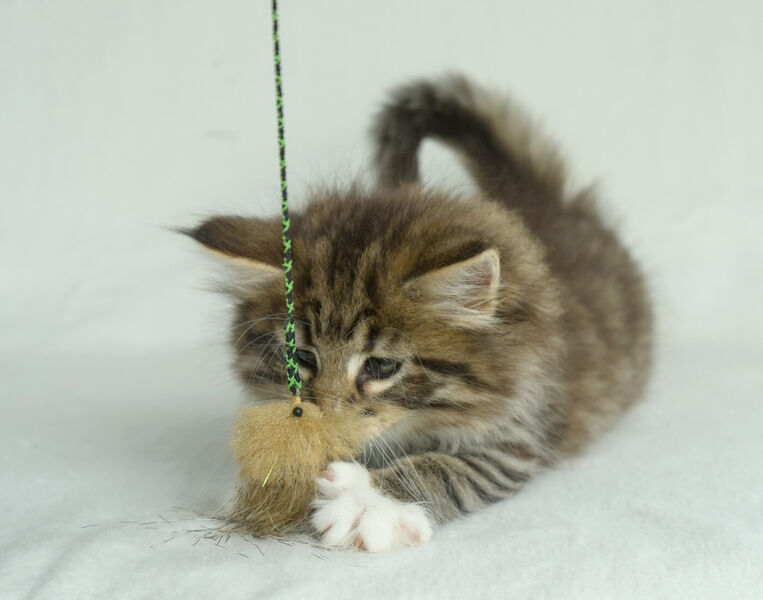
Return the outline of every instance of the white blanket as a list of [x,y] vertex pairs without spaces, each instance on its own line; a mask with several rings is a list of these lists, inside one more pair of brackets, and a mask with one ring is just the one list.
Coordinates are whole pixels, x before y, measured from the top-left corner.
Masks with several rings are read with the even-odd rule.
[[[220,530],[221,523],[204,517],[233,475],[226,454],[230,409],[222,414],[213,389],[197,374],[188,386],[186,367],[169,355],[53,365],[42,369],[4,363],[3,381],[11,383],[10,417],[0,423],[0,487],[3,491],[2,547],[0,551],[0,598],[243,598],[638,598],[760,598],[763,591],[763,519],[760,459],[763,449],[760,391],[763,385],[760,362],[732,355],[724,358],[683,348],[664,355],[648,399],[585,454],[541,475],[514,498],[440,528],[426,547],[384,554],[330,551],[303,541],[258,540]],[[85,390],[58,385],[85,368],[99,373]],[[31,380],[44,395],[24,393]]]

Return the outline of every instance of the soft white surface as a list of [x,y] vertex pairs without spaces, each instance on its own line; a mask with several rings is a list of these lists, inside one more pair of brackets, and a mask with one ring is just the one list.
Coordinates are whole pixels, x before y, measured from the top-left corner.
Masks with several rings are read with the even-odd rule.
[[[209,271],[197,250],[164,229],[213,210],[275,212],[277,185],[268,3],[84,0],[23,2],[0,0],[0,332],[0,598],[472,598],[763,598],[763,419],[761,409],[763,262],[760,160],[763,143],[763,5],[756,2],[536,2],[353,1],[287,2],[282,9],[290,179],[295,203],[314,181],[346,180],[365,166],[367,120],[388,85],[453,67],[518,95],[568,149],[580,181],[601,177],[608,205],[652,277],[661,326],[660,357],[650,397],[586,454],[540,477],[515,498],[438,530],[423,549],[380,555],[333,552],[270,540],[254,545],[236,535],[217,544],[189,530],[215,526],[203,519],[233,477],[227,451],[229,424],[241,394],[226,369],[227,312],[222,299],[199,290]],[[448,155],[428,147],[425,160],[430,180],[444,180]]]

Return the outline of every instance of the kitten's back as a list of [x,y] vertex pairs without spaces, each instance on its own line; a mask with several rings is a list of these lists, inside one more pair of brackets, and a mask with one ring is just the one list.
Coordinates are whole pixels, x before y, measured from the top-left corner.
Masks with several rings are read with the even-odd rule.
[[566,345],[564,388],[565,402],[561,447],[575,450],[604,428],[631,403],[639,397],[648,377],[652,358],[652,314],[644,281],[638,266],[610,228],[604,224],[595,207],[594,194],[589,188],[575,193],[567,189],[565,166],[557,149],[539,133],[527,115],[511,101],[455,75],[436,80],[422,80],[398,88],[377,116],[373,130],[379,179],[381,185],[389,187],[418,182],[418,149],[424,138],[431,137],[455,149],[486,197],[517,213],[545,248],[547,264],[563,290],[565,316],[563,320]]

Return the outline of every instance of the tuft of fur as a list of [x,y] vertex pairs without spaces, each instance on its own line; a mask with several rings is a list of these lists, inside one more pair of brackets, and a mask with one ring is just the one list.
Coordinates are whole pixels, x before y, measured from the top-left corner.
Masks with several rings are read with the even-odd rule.
[[229,518],[232,522],[245,525],[249,530],[258,535],[284,534],[299,529],[315,496],[317,476],[333,461],[350,460],[356,455],[362,442],[356,422],[358,417],[354,411],[326,414],[313,405],[302,405],[302,415],[298,418],[292,415],[292,406],[284,403],[272,403],[241,409],[232,442],[235,457],[240,467],[239,481],[233,514]]
[[[328,414],[356,411],[361,438],[367,440],[356,457],[368,470],[370,480],[385,497],[424,506],[433,520],[441,523],[513,494],[541,468],[564,454],[580,450],[641,396],[651,365],[652,312],[640,270],[613,231],[599,218],[591,190],[568,193],[564,166],[558,152],[514,105],[458,76],[420,81],[397,88],[377,116],[373,128],[380,185],[374,189],[326,190],[313,194],[305,210],[291,215],[298,346],[315,358],[299,367],[304,383],[303,398]],[[271,275],[281,265],[279,220],[218,216],[189,232],[197,241],[243,265],[248,273],[231,286],[237,303],[233,337],[236,370],[257,399],[287,397],[282,361],[283,281]],[[417,148],[429,136],[455,148],[481,189],[479,197],[467,198],[419,185]],[[382,377],[372,366],[382,358],[395,367]]]

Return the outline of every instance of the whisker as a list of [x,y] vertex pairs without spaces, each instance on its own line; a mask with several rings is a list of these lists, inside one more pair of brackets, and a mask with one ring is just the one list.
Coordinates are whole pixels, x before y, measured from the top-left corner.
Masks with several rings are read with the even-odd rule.
[[231,333],[242,327],[247,326],[245,330],[241,333],[234,343],[234,347],[246,333],[253,327],[263,321],[269,319],[277,321],[283,321],[286,317],[285,313],[275,313],[252,320],[236,324],[231,329]]
[[[407,460],[411,470],[420,484],[422,489],[426,486],[417,469],[416,468],[414,460],[410,458],[410,457],[393,433],[388,434],[389,439],[397,445],[404,457]],[[419,494],[421,501],[426,501],[422,493]]]
[[[405,479],[406,488],[412,497],[419,499],[421,502],[424,499],[419,489],[408,470],[383,436],[381,436],[378,441],[386,445],[392,458],[392,462],[400,469],[393,469],[393,473],[397,476],[401,484],[403,484],[403,476]],[[408,463],[412,465],[412,461],[408,459]],[[407,453],[404,457],[408,458]]]

